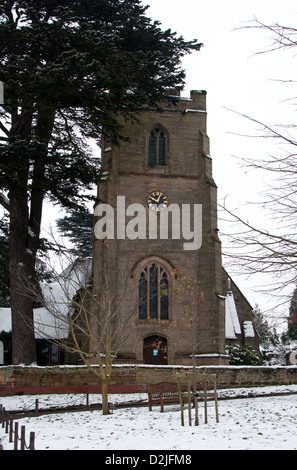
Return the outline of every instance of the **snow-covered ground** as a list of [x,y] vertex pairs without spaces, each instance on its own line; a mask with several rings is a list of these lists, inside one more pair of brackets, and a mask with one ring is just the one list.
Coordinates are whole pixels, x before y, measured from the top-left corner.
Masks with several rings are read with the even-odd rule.
[[[219,400],[219,412],[220,422],[216,423],[213,401],[208,403],[208,424],[204,424],[204,413],[203,404],[199,402],[199,427],[189,426],[187,412],[185,412],[185,426],[181,427],[180,410],[177,405],[167,405],[163,414],[158,405],[150,412],[147,407],[134,408],[130,407],[115,409],[111,415],[103,416],[99,410],[45,415],[34,417],[18,419],[19,425],[26,425],[26,434],[35,430],[36,437],[35,446],[37,450],[146,450],[167,450],[171,451],[225,449],[236,450],[255,449],[268,450],[297,450],[297,395],[267,396],[270,392],[297,392],[297,385],[291,386],[265,387],[252,389],[220,390],[219,397],[242,395],[251,396],[254,392],[261,393],[262,397],[237,399]],[[83,395],[51,395],[8,397],[0,397],[0,403],[8,410],[35,409],[35,399],[39,397],[39,407],[44,408],[57,405],[66,406],[73,404],[85,404],[87,396]],[[145,393],[135,395],[110,395],[110,402],[115,403],[134,400],[148,400]],[[5,450],[14,449],[3,429],[0,426],[0,439]],[[100,395],[90,395],[90,403],[100,403]]]

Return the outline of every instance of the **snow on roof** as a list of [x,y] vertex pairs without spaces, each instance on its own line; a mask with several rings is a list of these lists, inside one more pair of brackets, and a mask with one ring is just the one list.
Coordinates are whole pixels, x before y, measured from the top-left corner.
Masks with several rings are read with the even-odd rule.
[[244,336],[247,338],[254,338],[255,336],[255,334],[253,326],[252,321],[244,321],[243,324],[244,332]]
[[11,309],[9,308],[0,308],[0,331],[8,332],[11,331]]
[[68,314],[69,306],[73,298],[79,289],[86,285],[87,281],[91,274],[91,261],[90,257],[85,259],[78,259],[67,268],[58,276],[56,281],[51,283],[45,282],[41,283],[40,287],[46,304],[50,306],[54,305],[58,308],[60,313]]
[[239,321],[236,307],[232,291],[229,291],[227,294],[225,304],[225,335],[226,339],[237,339],[237,335],[241,334],[241,329]]
[[[68,313],[71,306],[71,301],[79,289],[86,285],[88,279],[91,274],[91,258],[77,260],[58,276],[56,281],[49,283],[43,282],[40,287],[47,307],[34,308],[34,319],[35,335],[36,339],[42,339],[46,338],[57,339],[62,339],[67,338],[69,330],[68,317]],[[10,332],[12,328],[11,313],[11,308],[0,308],[0,331]]]
[[[67,323],[67,316],[65,316],[65,322],[60,315],[57,319],[54,315],[53,315],[45,308],[34,308],[34,325],[35,331],[34,331],[36,339],[59,339],[61,340],[67,338],[69,329]],[[11,316],[11,308],[0,308],[0,331],[9,332],[11,331],[11,323],[12,325]]]

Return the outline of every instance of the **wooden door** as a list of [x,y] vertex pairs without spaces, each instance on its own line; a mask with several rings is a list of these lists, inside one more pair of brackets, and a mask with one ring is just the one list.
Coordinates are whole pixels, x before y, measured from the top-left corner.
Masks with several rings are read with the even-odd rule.
[[168,352],[167,349],[167,341],[164,337],[156,336],[151,336],[144,339],[143,344],[143,354],[144,364],[164,365],[168,364],[167,363]]

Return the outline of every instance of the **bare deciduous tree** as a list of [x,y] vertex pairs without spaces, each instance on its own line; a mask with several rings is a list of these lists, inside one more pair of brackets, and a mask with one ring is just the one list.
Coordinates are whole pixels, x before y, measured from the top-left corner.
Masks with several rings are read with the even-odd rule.
[[[267,150],[272,145],[272,151],[265,157],[239,158],[245,170],[263,173],[263,178],[267,183],[267,187],[259,196],[259,203],[254,207],[264,217],[258,222],[252,221],[246,213],[247,206],[240,209],[229,208],[226,199],[220,206],[225,217],[229,224],[228,233],[225,233],[227,243],[224,243],[224,254],[234,269],[241,273],[252,274],[269,274],[270,286],[263,287],[263,291],[268,292],[275,297],[279,295],[278,305],[288,302],[291,293],[297,283],[297,237],[296,233],[297,215],[297,125],[293,122],[270,125],[252,117],[237,113],[242,117],[246,119],[256,127],[256,135],[250,136],[259,139],[267,139]],[[297,46],[297,29],[277,24],[267,25],[255,19],[244,28],[259,29],[271,33],[271,42],[267,49],[257,54],[271,53],[283,49],[290,49]],[[285,79],[283,83],[295,83],[295,79],[289,80]],[[289,101],[295,103],[297,97],[291,97]],[[249,215],[252,206],[247,203]]]
[[[102,266],[100,279],[96,279],[92,276],[91,259],[82,259],[72,260],[67,256],[68,267],[60,274],[54,274],[55,282],[49,285],[44,285],[42,291],[42,302],[48,314],[49,323],[45,326],[44,317],[39,322],[40,334],[46,327],[48,339],[62,347],[68,352],[74,354],[97,376],[102,388],[102,402],[103,414],[109,414],[108,397],[108,385],[111,378],[113,363],[124,344],[129,332],[127,323],[136,310],[136,305],[128,306],[125,300],[125,295],[130,285],[131,279],[127,274],[126,266]],[[51,336],[48,332],[50,326]],[[35,329],[39,327],[35,325]]]

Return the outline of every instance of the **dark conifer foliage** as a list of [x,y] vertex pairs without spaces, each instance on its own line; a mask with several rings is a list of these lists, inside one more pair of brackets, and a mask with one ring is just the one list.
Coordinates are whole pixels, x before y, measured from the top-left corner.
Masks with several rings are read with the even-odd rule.
[[93,214],[86,212],[75,212],[57,220],[56,223],[58,230],[62,235],[64,237],[68,238],[73,245],[73,251],[76,256],[81,257],[87,257],[91,256],[92,252],[93,226]]
[[288,337],[292,340],[297,341],[297,288],[296,288],[291,299],[289,311],[288,325],[288,329],[287,333]]
[[116,119],[119,114],[127,119],[135,119],[144,105],[155,106],[164,98],[166,89],[183,85],[184,72],[181,68],[182,55],[199,49],[201,45],[195,40],[188,42],[170,31],[162,31],[159,24],[146,17],[146,10],[138,0],[0,0],[0,79],[4,84],[5,103],[0,109],[0,202],[10,216],[10,280],[13,338],[13,363],[30,363],[35,360],[32,304],[34,300],[35,267],[40,235],[43,201],[47,198],[69,209],[82,210],[89,197],[89,189],[96,181],[99,164],[86,145],[86,138],[92,138],[99,142],[103,132],[116,144],[124,137]]

